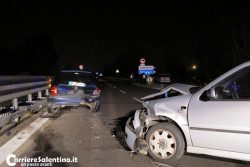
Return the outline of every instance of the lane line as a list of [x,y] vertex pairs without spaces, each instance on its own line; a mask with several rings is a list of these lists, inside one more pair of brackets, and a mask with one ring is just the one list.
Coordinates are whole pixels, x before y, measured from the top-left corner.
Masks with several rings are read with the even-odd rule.
[[114,86],[113,86],[114,89],[118,88]]
[[49,119],[50,118],[38,118],[26,128],[19,133],[14,137],[2,146],[0,148],[0,163],[1,165],[4,161],[5,162],[7,156],[13,153],[21,147],[34,133],[46,123]]
[[135,97],[133,97],[134,100],[140,103],[144,103],[143,102]]
[[119,90],[121,93],[125,94],[127,93],[122,90]]

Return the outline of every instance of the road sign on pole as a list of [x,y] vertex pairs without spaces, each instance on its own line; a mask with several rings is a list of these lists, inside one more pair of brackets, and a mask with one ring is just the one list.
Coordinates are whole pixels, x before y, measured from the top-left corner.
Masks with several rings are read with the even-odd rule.
[[144,75],[148,76],[155,73],[154,68],[155,70],[155,67],[151,65],[145,65],[146,60],[144,59],[146,58],[141,58],[140,61],[141,65],[140,63],[140,66],[138,66],[138,73],[141,74],[146,74]]
[[147,76],[147,80],[146,78],[147,84],[151,85],[152,83],[153,85],[153,78],[151,76]]
[[145,65],[146,61],[145,58],[141,58],[140,61],[141,65]]
[[144,65],[146,66],[139,66],[139,70],[153,70],[155,67],[151,65],[146,65],[148,66]]
[[144,74],[148,76],[155,73],[155,71],[153,70],[139,70],[138,74]]
[[79,69],[82,70],[83,70],[83,65],[79,65]]
[[149,66],[139,66],[139,72],[137,73],[142,74],[144,73],[147,77],[148,76],[155,73],[155,71],[153,70],[155,67],[151,65]]

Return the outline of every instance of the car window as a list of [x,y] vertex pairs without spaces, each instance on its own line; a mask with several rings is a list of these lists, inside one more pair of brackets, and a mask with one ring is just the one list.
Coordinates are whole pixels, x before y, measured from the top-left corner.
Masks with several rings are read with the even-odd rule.
[[248,67],[247,67],[235,73],[217,85],[215,87],[215,99],[219,100],[228,99],[234,100],[245,99],[250,99],[250,68]]
[[82,82],[87,84],[88,82],[88,84],[92,83],[96,83],[95,82],[94,76],[88,73],[76,72],[62,72],[58,77],[57,83],[58,82],[62,84],[68,84],[69,81],[78,82]]

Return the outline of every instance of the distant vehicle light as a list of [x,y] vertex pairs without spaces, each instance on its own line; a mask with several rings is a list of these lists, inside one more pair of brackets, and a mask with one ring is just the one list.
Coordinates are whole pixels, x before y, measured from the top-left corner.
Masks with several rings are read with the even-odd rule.
[[96,76],[97,75],[100,73],[96,72]]

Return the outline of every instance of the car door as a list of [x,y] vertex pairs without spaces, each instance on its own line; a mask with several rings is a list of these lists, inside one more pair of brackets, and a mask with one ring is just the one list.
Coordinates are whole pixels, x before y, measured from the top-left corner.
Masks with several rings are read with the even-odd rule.
[[242,153],[250,153],[250,71],[249,66],[231,75],[225,79],[218,83],[213,86],[206,91],[200,91],[195,94],[192,98],[190,102],[188,113],[188,117],[189,121],[191,138],[193,143],[193,146],[197,147],[235,152]]

